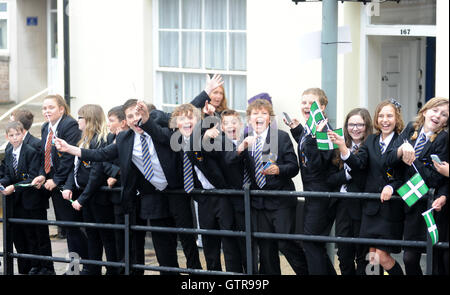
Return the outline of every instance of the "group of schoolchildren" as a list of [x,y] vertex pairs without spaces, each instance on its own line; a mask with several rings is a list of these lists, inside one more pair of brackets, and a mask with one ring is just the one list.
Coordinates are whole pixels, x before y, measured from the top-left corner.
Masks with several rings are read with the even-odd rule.
[[[106,118],[100,105],[88,104],[78,109],[78,122],[70,116],[66,102],[59,94],[45,97],[42,112],[47,121],[42,127],[40,141],[28,133],[33,116],[25,110],[16,111],[6,127],[6,136],[9,141],[0,177],[2,193],[13,199],[13,217],[47,219],[48,198],[52,198],[56,220],[123,224],[126,215],[132,224],[165,227],[195,228],[195,216],[201,229],[245,231],[244,197],[202,194],[200,190],[221,189],[241,190],[247,185],[253,190],[295,191],[293,179],[300,171],[304,191],[323,192],[359,192],[380,193],[380,199],[341,199],[306,197],[302,210],[298,210],[296,196],[251,195],[251,225],[254,232],[293,234],[299,217],[304,235],[329,235],[334,221],[336,236],[404,240],[427,240],[428,230],[421,213],[427,210],[427,202],[422,200],[410,207],[400,200],[390,200],[398,188],[418,171],[427,185],[435,190],[433,202],[434,213],[438,224],[440,241],[448,241],[448,210],[446,204],[448,193],[448,125],[449,101],[445,98],[432,98],[420,109],[415,120],[404,127],[400,104],[394,100],[385,100],[378,105],[372,118],[365,108],[355,108],[348,113],[343,126],[344,136],[336,135],[326,119],[316,125],[318,131],[327,132],[329,139],[339,147],[333,150],[319,150],[313,131],[297,119],[283,119],[298,147],[296,155],[290,134],[277,128],[271,98],[266,92],[249,99],[245,124],[238,112],[228,108],[222,78],[215,74],[207,83],[205,89],[190,103],[180,105],[170,113],[157,110],[151,105],[132,99],[109,111]],[[255,238],[253,246],[254,273],[280,275],[280,251],[297,275],[334,275],[336,271],[326,250],[326,243],[306,240]],[[363,275],[378,266],[378,273],[421,275],[420,259],[424,248],[403,247],[404,270],[390,254],[400,252],[402,247],[346,243],[336,243],[341,275]],[[102,260],[104,250],[108,262],[124,261],[124,233],[120,230],[67,227],[67,252],[75,252],[83,259]],[[202,246],[207,270],[222,271],[221,253],[224,259],[226,272],[247,273],[245,238],[202,234]],[[177,243],[179,239],[186,259],[186,268],[202,269],[195,234],[152,231],[151,236],[158,264],[167,267],[178,267]],[[14,242],[17,252],[52,256],[48,226],[13,224]],[[317,87],[302,92],[299,110],[307,122],[313,102],[325,114],[328,101],[325,92]],[[130,231],[130,259],[132,264],[145,264],[145,231]],[[29,259],[18,259],[18,271],[22,274],[55,274],[52,262]],[[435,250],[435,274],[448,274],[448,250]],[[102,266],[85,264],[80,274],[101,275]],[[120,187],[120,194],[103,191],[101,186]],[[122,274],[123,268],[107,267],[106,274]],[[144,274],[142,269],[133,269],[131,274]],[[441,162],[432,160],[430,155],[437,155]],[[193,208],[194,200],[197,205],[197,217]],[[184,194],[173,193],[182,190]]]

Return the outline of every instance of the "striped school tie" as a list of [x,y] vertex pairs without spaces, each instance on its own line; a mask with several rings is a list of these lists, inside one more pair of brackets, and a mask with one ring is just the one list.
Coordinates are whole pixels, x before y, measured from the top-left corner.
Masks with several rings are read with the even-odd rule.
[[152,165],[150,157],[149,149],[146,137],[148,137],[145,135],[141,135],[140,138],[141,142],[142,150],[144,165],[144,178],[150,182],[154,174]]
[[12,156],[13,154],[13,167],[15,175],[16,176],[18,176],[18,163],[17,159],[16,154],[13,153]]
[[386,144],[382,141],[379,142],[380,147],[380,151],[382,155],[385,151]]
[[194,188],[193,174],[192,165],[188,157],[186,152],[184,152],[183,155],[183,162],[184,182],[184,190],[188,193],[190,193]]
[[244,189],[245,184],[249,183],[249,185],[251,181],[250,179],[250,175],[248,170],[247,161],[248,160],[244,159],[244,169],[243,186],[242,186]]
[[262,142],[260,137],[258,137],[256,141],[255,156],[254,154],[255,162],[255,174],[256,182],[259,188],[263,188],[266,184],[266,180],[265,175],[262,174],[263,163],[262,158],[262,146],[263,148]]
[[416,145],[415,146],[415,157],[418,158],[424,147],[427,141],[426,140],[426,135],[423,133],[422,133],[418,140]]
[[44,165],[45,173],[47,174],[50,172],[51,168],[51,150],[52,146],[53,132],[51,128],[50,129],[48,136],[47,141],[45,148],[45,152]]

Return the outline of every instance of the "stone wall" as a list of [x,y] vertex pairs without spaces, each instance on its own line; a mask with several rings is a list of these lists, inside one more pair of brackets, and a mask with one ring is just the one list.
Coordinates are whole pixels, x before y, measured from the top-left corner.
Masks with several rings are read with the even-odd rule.
[[9,73],[9,57],[7,56],[0,56],[0,102],[5,102],[10,100]]

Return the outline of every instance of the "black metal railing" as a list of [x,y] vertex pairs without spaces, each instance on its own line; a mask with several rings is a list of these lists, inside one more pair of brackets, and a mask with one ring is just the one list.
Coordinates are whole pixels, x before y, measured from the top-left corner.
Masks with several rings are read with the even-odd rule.
[[[12,218],[12,202],[8,196],[3,196],[3,217],[0,221],[3,225],[3,251],[0,255],[4,257],[3,275],[13,275],[13,258],[24,258],[66,263],[73,262],[70,258],[44,256],[39,255],[18,253],[13,253],[13,246],[11,224],[27,224],[50,225],[73,227],[87,227],[103,229],[123,230],[124,238],[124,257],[123,262],[98,261],[85,259],[79,259],[80,264],[108,266],[124,268],[124,274],[128,275],[132,269],[195,274],[227,275],[237,273],[173,267],[132,264],[130,258],[130,232],[138,231],[162,232],[180,234],[194,234],[238,237],[245,238],[246,250],[246,274],[254,274],[253,263],[253,239],[281,239],[303,241],[310,241],[330,243],[342,243],[426,248],[426,275],[432,275],[433,253],[433,248],[449,248],[449,242],[440,242],[433,246],[429,234],[426,241],[413,241],[380,239],[339,237],[297,234],[282,234],[252,231],[250,201],[251,196],[265,197],[269,196],[284,197],[294,196],[298,198],[309,197],[314,198],[379,200],[379,194],[371,193],[308,192],[282,191],[272,191],[250,190],[248,186],[243,190],[232,190],[228,189],[218,190],[195,190],[190,194],[240,197],[244,197],[245,231],[218,230],[168,227],[144,226],[130,224],[130,214],[125,214],[124,224],[112,224],[43,220]],[[111,193],[120,193],[121,188],[114,188],[102,187],[101,190]],[[168,194],[185,195],[184,190],[173,190],[166,193]],[[430,208],[432,200],[430,190],[427,200]],[[403,201],[400,197],[394,195],[391,201]]]

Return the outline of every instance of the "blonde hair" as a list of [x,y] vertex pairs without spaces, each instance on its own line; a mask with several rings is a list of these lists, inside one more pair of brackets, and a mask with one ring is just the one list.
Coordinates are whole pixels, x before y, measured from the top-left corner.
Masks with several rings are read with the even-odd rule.
[[378,104],[374,114],[373,121],[374,127],[378,134],[382,133],[381,132],[381,128],[378,122],[378,117],[383,107],[387,106],[391,106],[394,110],[396,123],[395,124],[394,132],[399,133],[397,134],[401,133],[404,127],[404,123],[401,112],[400,108],[398,107],[390,101],[389,100],[385,100]]
[[[439,97],[435,97],[431,99],[419,110],[419,111],[417,115],[413,124],[414,130],[414,132],[410,139],[412,140],[416,140],[419,134],[420,128],[424,125],[425,119],[423,115],[428,110],[445,104],[449,104],[449,99],[447,98]],[[433,142],[437,135],[443,130],[444,130],[448,123],[448,120],[447,123],[434,133],[430,138],[430,142]]]
[[55,94],[51,95],[49,95],[44,98],[44,100],[47,99],[52,99],[56,102],[59,107],[63,107],[64,109],[64,114],[67,116],[71,116],[70,113],[70,109],[64,98],[61,95]]
[[319,103],[323,106],[326,107],[328,103],[328,99],[324,91],[325,90],[323,90],[319,88],[308,88],[302,93],[302,97],[303,96],[308,94],[317,96],[318,98]]
[[189,103],[187,103],[179,106],[175,108],[171,115],[171,117],[169,123],[169,127],[172,128],[176,128],[176,119],[178,116],[185,115],[187,116],[192,113],[197,119],[198,122],[201,118],[201,111],[193,105]]
[[246,111],[247,117],[250,117],[251,113],[254,109],[266,109],[269,113],[270,117],[271,117],[275,116],[272,105],[268,100],[262,99],[256,99],[248,106]]
[[80,141],[78,142],[78,146],[82,148],[89,148],[90,142],[97,134],[97,146],[102,141],[106,142],[107,140],[108,131],[105,116],[103,110],[100,105],[92,104],[86,104],[81,107],[78,111],[79,116],[83,117],[86,123],[85,129],[83,130]]

